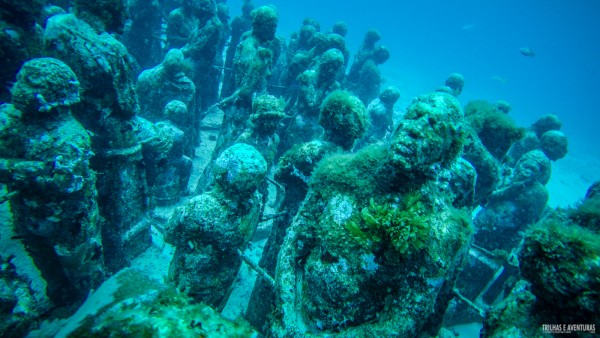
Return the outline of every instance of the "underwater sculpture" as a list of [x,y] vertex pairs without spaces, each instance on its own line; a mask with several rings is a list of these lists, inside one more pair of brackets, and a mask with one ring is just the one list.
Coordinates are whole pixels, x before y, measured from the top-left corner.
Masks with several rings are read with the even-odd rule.
[[[285,103],[283,100],[271,95],[262,95],[253,97],[252,110],[250,117],[250,126],[236,141],[236,143],[242,143],[250,145],[259,151],[266,161],[267,167],[267,173],[273,167],[280,141],[278,133],[276,132],[279,126],[279,122],[285,117],[284,109]],[[268,184],[260,184],[259,191],[262,196],[262,205],[260,214],[262,215],[268,200]]]
[[555,161],[565,157],[568,151],[568,140],[565,134],[560,131],[556,130],[552,130],[544,133],[540,139],[540,148],[544,153],[550,160]]
[[279,44],[275,34],[279,18],[278,14],[275,8],[270,6],[261,6],[251,12],[252,22],[252,30],[242,35],[240,43],[237,46],[233,64],[235,91],[232,96],[239,100],[247,100],[252,93],[263,93],[266,89],[266,81],[270,75],[270,71],[280,54]]
[[281,85],[286,88],[284,96],[295,101],[299,89],[298,78],[300,74],[308,69],[312,65],[314,56],[312,51],[314,47],[312,38],[316,35],[318,22],[314,22],[309,20],[304,20],[303,24],[299,31],[291,34],[284,56],[287,61],[287,66],[281,79]]
[[449,88],[451,94],[457,97],[461,94],[464,86],[464,78],[461,74],[457,73],[453,73],[447,78],[445,82],[445,86]]
[[184,206],[175,211],[168,224],[166,240],[174,245],[176,249],[170,268],[170,277],[177,287],[197,302],[203,302],[218,309],[222,309],[231,291],[232,284],[242,263],[238,250],[242,250],[250,240],[257,226],[261,209],[261,196],[256,190],[266,175],[267,165],[262,155],[252,146],[240,143],[226,149],[214,163],[214,183],[209,189],[187,201]]
[[234,144],[239,137],[243,134],[248,126],[248,121],[252,112],[253,95],[267,94],[267,81],[270,76],[272,67],[279,54],[278,45],[275,35],[278,19],[278,14],[274,7],[268,6],[262,6],[252,11],[252,31],[246,32],[236,50],[234,61],[234,93],[209,108],[209,110],[222,110],[223,117],[217,142],[212,154],[212,161],[205,169],[203,175],[197,187],[196,192],[200,192],[212,183],[212,162],[228,147]]
[[[252,29],[252,22],[251,13],[255,8],[251,0],[243,0],[241,11],[241,15],[234,18],[231,22],[230,46],[237,46],[239,43],[243,34]],[[227,48],[224,65],[225,71],[223,77],[221,92],[221,97],[228,97],[234,92],[234,82],[233,65],[236,48],[231,47]]]
[[372,56],[376,47],[375,44],[380,41],[381,37],[378,31],[371,29],[365,33],[362,45],[360,47],[354,59],[354,61],[350,69],[347,77],[347,81],[354,83],[358,83],[360,76],[360,71],[365,62]]
[[273,47],[278,19],[278,15],[275,9],[269,6],[262,6],[252,11],[252,30],[242,36],[240,44],[237,46],[233,66],[235,92],[216,105],[226,113],[222,125],[218,143],[214,154],[218,155],[225,148],[232,144],[245,131],[247,120],[252,111],[252,95],[266,93],[266,85],[273,64],[280,52]]
[[2,270],[0,270],[0,295],[3,305],[0,311],[0,331],[4,334],[9,332],[15,336],[25,336],[35,324],[39,321],[39,317],[47,311],[49,307],[49,302],[41,290],[36,290],[32,285],[32,281],[27,276],[23,276],[22,273],[15,263],[15,257],[11,255],[7,257],[4,251],[0,256],[0,262],[2,265]]
[[509,251],[519,243],[520,237],[515,234],[524,229],[529,225],[537,222],[545,208],[549,197],[548,192],[545,186],[550,179],[551,169],[550,161],[540,150],[534,150],[523,155],[516,164],[512,177],[488,197],[488,202],[476,216],[474,222],[477,229],[475,236],[475,241],[489,250],[501,249]]
[[367,107],[367,111],[370,121],[370,126],[363,138],[366,143],[374,143],[378,141],[382,141],[385,137],[393,131],[394,121],[393,122],[394,105],[400,97],[400,92],[398,88],[392,86],[387,88],[379,94],[379,97],[371,102]]
[[[321,116],[320,123],[325,131],[323,140],[317,140],[299,144],[286,152],[280,159],[274,175],[275,180],[284,187],[285,191],[278,210],[279,217],[274,221],[262,255],[259,264],[269,275],[274,275],[276,270],[277,258],[284,240],[285,235],[300,207],[309,189],[309,181],[314,169],[323,158],[329,155],[343,151],[349,151],[356,139],[360,137],[366,128],[366,116],[364,107],[361,101],[347,92],[340,91],[329,94],[321,108]],[[247,314],[246,318],[262,332],[268,332],[267,325],[267,318],[273,310],[275,301],[274,291],[271,284],[262,277],[256,281],[249,304],[253,311]]]
[[[167,25],[166,35],[169,48],[180,49],[189,65],[188,75],[196,86],[193,103],[187,104],[194,117],[194,125],[197,126],[209,106],[213,104],[218,100],[219,86],[219,80],[221,75],[222,57],[221,53],[226,40],[226,27],[219,18],[217,10],[218,8],[214,0],[186,0],[181,3],[181,7],[175,9],[169,13]],[[193,139],[196,146],[198,141],[194,134]]]
[[71,113],[72,106],[80,101],[80,84],[75,74],[64,62],[51,58],[38,58],[26,62],[17,75],[17,81],[12,89],[12,104],[0,106],[3,127],[0,132],[2,140],[0,179],[8,185],[8,192],[13,195],[10,199],[16,233],[23,241],[37,267],[48,284],[46,292],[55,306],[82,300],[91,288],[95,288],[103,281],[105,273],[104,257],[96,190],[96,174],[91,168],[90,159],[93,155],[90,138],[87,132]]
[[180,48],[185,57],[193,64],[193,71],[191,77],[196,87],[196,93],[193,108],[196,124],[200,121],[203,114],[209,106],[217,102],[219,89],[219,81],[221,72],[222,60],[221,50],[222,50],[226,41],[225,32],[225,27],[217,15],[217,8],[214,0],[193,0],[194,5],[194,13],[197,23],[193,28],[185,45]]
[[501,166],[499,161],[490,153],[472,128],[467,127],[463,152],[462,157],[474,166],[477,174],[474,198],[475,205],[480,205],[485,204],[487,198],[497,187],[501,179]]
[[[302,96],[307,97],[306,86],[324,89],[324,84],[330,86],[334,81],[341,86],[349,60],[349,54],[343,35],[335,33],[326,33],[320,32],[320,25],[316,20],[307,18],[303,21],[303,25],[299,32],[294,32],[285,51],[287,63],[281,74],[280,83],[284,90],[283,96],[294,102],[303,100]],[[332,54],[333,49],[341,53],[342,65],[336,67],[338,56]],[[326,65],[329,70],[336,70],[336,74],[318,70]],[[313,79],[316,75],[319,79]]]
[[376,46],[376,43],[382,38],[376,30],[369,30],[365,35],[363,42],[354,58],[354,61],[350,69],[346,78],[347,84],[350,90],[354,93],[367,105],[379,95],[381,83],[381,75],[378,66],[386,62],[390,56],[389,50],[385,47],[380,45]]
[[[72,14],[58,14],[49,18],[44,33],[44,46],[46,53],[64,62],[72,68],[80,81],[82,90],[81,101],[73,110],[74,117],[92,134],[92,149],[95,155],[90,160],[91,167],[99,174],[96,186],[98,190],[98,204],[103,221],[102,234],[106,264],[110,271],[115,272],[128,265],[131,260],[149,247],[151,243],[150,232],[150,223],[145,214],[148,209],[148,195],[145,169],[143,165],[144,158],[136,114],[140,111],[135,90],[132,62],[124,45],[108,33],[94,30],[90,25]],[[100,21],[95,21],[97,27],[101,27]],[[111,3],[101,3],[110,7]],[[98,18],[91,14],[90,18]]]
[[153,122],[163,121],[165,118],[162,113],[167,103],[173,100],[178,100],[190,106],[194,97],[196,87],[190,78],[188,74],[192,72],[192,64],[186,60],[182,51],[178,49],[170,49],[166,54],[162,62],[154,68],[148,69],[141,72],[137,79],[136,90],[140,106],[140,113],[139,115]]
[[541,150],[551,161],[556,161],[565,157],[568,152],[568,140],[565,134],[560,131],[562,123],[556,115],[552,114],[546,114],[535,121],[525,133],[522,139],[516,142],[510,150],[508,154],[509,155],[508,164],[513,164],[522,156],[526,153],[533,150]]
[[[307,18],[288,44],[274,36],[279,16],[272,6],[255,9],[250,0],[243,0],[242,15],[234,26],[225,68],[222,53],[229,30],[226,0],[104,1],[53,1],[69,11],[53,6],[42,9],[43,1],[8,1],[0,9],[0,48],[7,56],[0,78],[7,85],[23,62],[39,54],[55,56],[57,64],[44,59],[45,71],[53,71],[61,61],[73,71],[72,86],[80,86],[79,103],[67,98],[68,106],[55,106],[42,90],[32,103],[44,107],[30,119],[38,108],[19,108],[19,98],[0,109],[0,179],[0,207],[16,214],[2,230],[0,243],[25,243],[44,272],[33,284],[14,255],[0,252],[0,334],[23,335],[38,327],[42,337],[55,322],[78,324],[76,335],[228,335],[257,336],[244,322],[228,323],[213,318],[214,312],[203,301],[220,310],[227,301],[242,259],[256,268],[242,252],[251,244],[256,250],[259,235],[250,240],[257,223],[273,217],[273,226],[259,265],[263,268],[244,316],[265,335],[390,336],[436,335],[440,326],[449,324],[441,317],[454,293],[455,281],[472,238],[468,212],[478,204],[486,207],[479,216],[480,238],[497,248],[504,235],[488,231],[487,213],[514,221],[523,207],[531,219],[538,219],[545,190],[527,180],[537,166],[544,168],[567,153],[567,140],[554,118],[543,118],[525,133],[525,139],[516,140],[522,131],[506,118],[512,107],[503,101],[470,105],[465,119],[455,98],[462,93],[464,77],[452,73],[438,93],[418,97],[395,129],[391,113],[400,93],[392,87],[380,93],[381,76],[377,65],[390,57],[375,31],[368,31],[346,82],[345,73],[350,57],[344,39],[349,27],[338,21],[330,32],[322,32],[318,21]],[[544,225],[527,234],[521,271],[531,285],[515,288],[515,296],[489,315],[489,333],[498,322],[520,324],[531,319],[524,310],[511,317],[510,306],[540,304],[549,308],[553,298],[561,299],[566,312],[594,321],[598,308],[594,296],[596,265],[588,264],[576,278],[571,278],[582,259],[589,263],[596,244],[588,241],[599,227],[595,215],[595,187],[581,207],[565,216],[591,232]],[[198,123],[203,114],[211,114],[211,127],[220,123],[219,109],[225,118],[216,150],[206,172],[212,176],[189,195],[186,187],[193,168],[210,160],[198,145]],[[177,248],[168,280],[160,281],[160,268],[154,267],[152,279],[124,266],[142,264],[160,248],[168,259],[169,245],[162,246],[162,234]],[[265,175],[273,168],[277,189],[275,214],[263,214],[267,198]],[[19,223],[28,217],[49,230],[48,223],[68,224],[58,236],[35,233]],[[42,318],[67,317],[91,290],[112,273],[101,289],[114,287],[111,293],[95,292],[73,317],[40,324]],[[557,312],[532,322],[575,320]],[[76,151],[58,143],[75,135],[81,138]],[[78,234],[71,212],[89,233],[88,244]],[[72,257],[61,241],[71,240],[82,247]],[[45,218],[26,211],[46,209],[57,214]],[[221,102],[216,103],[220,73],[224,74]],[[38,189],[36,179],[63,189]],[[44,162],[44,171],[30,171],[32,162]],[[39,79],[39,86],[63,88],[51,81]],[[34,155],[22,153],[24,147],[44,149]],[[131,25],[124,25],[127,10],[133,13]],[[553,266],[560,266],[564,274],[552,275]],[[553,236],[567,240],[566,249]],[[498,337],[516,332],[498,330]],[[151,224],[154,244],[149,250]],[[65,134],[63,123],[74,128]],[[50,115],[37,118],[46,109]],[[4,229],[19,230],[5,235]]]
[[323,101],[330,93],[341,88],[340,84],[336,79],[337,73],[341,70],[344,63],[344,59],[342,53],[337,49],[329,49],[319,57],[313,69],[306,70],[297,77],[298,91],[295,104],[292,108],[293,117],[288,121],[285,128],[284,139],[279,150],[281,154],[296,144],[310,141],[319,138],[323,132],[323,128],[319,124],[319,117],[320,111]]
[[163,13],[169,13],[164,9],[165,4],[158,0],[129,0],[127,3],[127,13],[131,24],[126,27],[123,34],[122,41],[141,69],[147,69],[152,67],[159,63],[164,55],[163,48],[166,48],[166,36],[162,36],[163,25]]
[[[343,71],[340,72],[338,79],[341,83],[345,75],[346,70],[350,61],[350,52],[346,46],[343,38],[338,41],[344,42],[343,46],[338,47],[343,54],[345,62],[343,67]],[[338,21],[333,25],[332,29],[332,33],[341,36],[339,37],[345,38],[348,31],[348,28],[346,23],[342,21]]]
[[134,119],[137,139],[142,147],[142,151],[145,167],[145,178],[148,191],[147,201],[148,207],[172,205],[183,195],[187,192],[187,186],[192,167],[192,160],[184,154],[184,145],[185,133],[168,120],[158,122],[154,124],[140,117]]
[[200,19],[198,16],[210,9],[211,1],[203,0],[186,0],[181,2],[181,6],[172,10],[168,15],[167,22],[166,37],[169,50],[170,49],[176,48],[181,48],[188,43],[193,32],[200,24]]
[[196,87],[187,74],[192,72],[192,64],[186,60],[181,50],[171,49],[166,54],[162,63],[153,68],[145,70],[139,75],[135,87],[140,106],[140,116],[152,122],[157,122],[172,119],[166,114],[174,110],[166,108],[170,103],[176,100],[184,105],[185,112],[179,113],[173,122],[185,133],[184,150],[185,156],[194,157],[194,147],[198,140],[199,127],[195,120],[193,112],[188,109],[193,103]]
[[165,105],[162,116],[166,119],[165,121],[180,129],[184,133],[183,146],[183,154],[191,158],[195,157],[194,137],[192,135],[197,129],[193,122],[194,118],[193,113],[189,111],[188,107],[184,102],[177,100],[172,100]]
[[8,0],[3,2],[0,8],[0,49],[2,52],[0,55],[0,84],[0,100],[6,102],[10,102],[10,86],[3,85],[15,80],[15,76],[24,62],[35,57],[40,56],[41,47],[43,43],[43,33],[36,21],[43,13],[42,7],[46,4],[44,0],[36,0],[25,2],[18,0]]
[[[457,292],[463,300],[468,298],[468,302],[458,303],[452,306],[453,319],[448,322],[454,325],[480,319],[485,311],[493,306],[498,298],[507,297],[503,305],[495,310],[506,311],[506,318],[501,318],[497,312],[491,317],[493,321],[502,320],[510,321],[511,316],[522,316],[517,321],[522,321],[526,314],[512,311],[529,311],[534,308],[522,307],[514,307],[515,302],[531,303],[532,297],[523,283],[515,285],[515,281],[519,276],[518,262],[516,255],[523,240],[523,233],[541,218],[545,218],[551,209],[547,208],[548,192],[545,185],[550,177],[551,162],[550,151],[544,151],[539,138],[536,134],[556,136],[546,141],[549,146],[547,150],[555,150],[556,160],[566,153],[566,139],[562,133],[554,129],[560,128],[561,123],[555,115],[546,115],[534,123],[530,129],[524,131],[524,137],[513,143],[502,162],[494,158],[471,128],[467,129],[467,139],[463,156],[475,166],[478,173],[475,191],[475,202],[483,207],[474,218],[476,230],[473,244],[469,251],[469,268],[462,271],[457,282]],[[496,111],[506,114],[511,111],[509,103],[499,100],[494,106]],[[488,106],[491,111],[491,105],[479,103],[481,107]],[[508,296],[508,290],[514,289],[514,293]],[[492,118],[497,123],[503,119]],[[507,334],[500,330],[500,336]]]
[[518,252],[519,267],[521,279],[514,287],[509,295],[485,315],[482,337],[505,337],[509,335],[548,337],[554,336],[543,330],[543,324],[552,323],[582,323],[573,333],[597,331],[595,323],[599,321],[600,299],[598,295],[600,288],[600,267],[597,261],[600,251],[599,231],[600,227],[600,195],[597,194],[599,182],[595,182],[589,189],[584,200],[578,205],[567,210],[556,210],[526,231],[523,244]]
[[[449,206],[446,193],[440,194],[434,179],[428,179],[432,166],[439,165],[442,170],[454,166],[462,146],[460,127],[463,118],[462,109],[452,96],[441,92],[418,97],[409,108],[405,118],[395,130],[389,149],[384,146],[372,146],[355,154],[339,155],[324,159],[314,173],[307,197],[287,233],[279,257],[276,276],[276,316],[270,332],[275,336],[300,336],[308,333],[335,335],[413,336],[428,331],[433,335],[439,328],[440,319],[451,296],[452,285],[462,261],[471,232],[468,217]],[[474,169],[467,164],[459,175],[471,177],[471,185],[453,189],[473,189]]]
[[124,33],[125,23],[128,18],[127,9],[127,1],[123,0],[111,0],[92,2],[81,0],[74,0],[73,2],[74,12],[76,16],[89,24],[96,32],[108,32],[120,34]]
[[250,126],[235,142],[248,144],[256,148],[264,157],[269,169],[274,163],[275,157],[280,140],[279,136],[276,132],[279,126],[279,123],[285,116],[284,110],[285,102],[277,97],[270,95],[263,95],[259,96],[255,96],[252,103],[252,113],[250,116]]
[[465,114],[470,126],[476,133],[481,142],[486,148],[497,160],[502,161],[505,156],[513,144],[522,138],[525,132],[524,128],[518,127],[512,118],[502,111],[498,110],[496,106],[486,101],[480,100],[468,102],[465,108]]

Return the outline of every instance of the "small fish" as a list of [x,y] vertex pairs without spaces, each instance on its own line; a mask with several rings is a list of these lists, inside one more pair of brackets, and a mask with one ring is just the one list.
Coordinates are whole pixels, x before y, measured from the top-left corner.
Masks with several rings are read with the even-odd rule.
[[504,84],[505,84],[509,81],[507,79],[497,75],[493,75],[495,76],[491,76],[490,79],[501,83]]
[[530,57],[534,57],[535,55],[535,53],[531,48],[527,47],[523,47],[519,49],[520,53],[525,56]]

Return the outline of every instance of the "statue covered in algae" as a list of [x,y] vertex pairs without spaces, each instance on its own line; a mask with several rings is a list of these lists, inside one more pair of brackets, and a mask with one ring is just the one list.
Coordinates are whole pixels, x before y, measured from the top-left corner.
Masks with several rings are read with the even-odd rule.
[[[428,332],[437,332],[448,301],[452,296],[452,286],[465,256],[471,232],[469,216],[453,206],[453,198],[473,189],[475,169],[458,158],[462,145],[463,112],[455,98],[445,92],[418,97],[408,109],[406,116],[394,132],[390,146],[374,145],[354,154],[336,155],[322,160],[313,175],[307,197],[288,231],[280,253],[276,274],[276,316],[270,332],[275,336],[335,335],[344,336],[414,336]],[[453,185],[459,176],[472,178],[470,184]]]

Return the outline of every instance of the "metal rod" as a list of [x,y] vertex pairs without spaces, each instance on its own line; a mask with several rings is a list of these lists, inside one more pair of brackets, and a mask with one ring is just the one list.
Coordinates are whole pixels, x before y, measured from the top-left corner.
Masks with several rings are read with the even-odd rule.
[[271,288],[275,289],[275,282],[273,278],[263,269],[260,267],[248,257],[240,250],[238,249],[237,251],[240,256],[245,263],[247,264],[263,278]]

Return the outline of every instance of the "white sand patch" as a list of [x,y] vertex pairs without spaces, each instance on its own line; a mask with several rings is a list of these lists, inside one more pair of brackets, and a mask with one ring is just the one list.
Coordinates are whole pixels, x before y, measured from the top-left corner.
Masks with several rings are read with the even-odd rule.
[[600,159],[584,153],[571,152],[564,158],[552,163],[552,173],[551,178],[547,186],[550,194],[549,207],[567,207],[575,204],[583,199],[588,189],[594,181],[600,180]]

